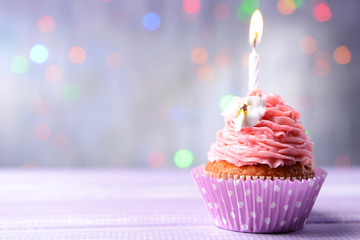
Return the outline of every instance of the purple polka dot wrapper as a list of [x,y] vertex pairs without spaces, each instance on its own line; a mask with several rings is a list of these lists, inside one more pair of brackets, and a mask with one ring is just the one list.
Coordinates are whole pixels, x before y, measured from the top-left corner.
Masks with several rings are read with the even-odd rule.
[[210,176],[206,176],[204,169],[204,164],[193,169],[191,173],[196,184],[199,189],[205,204],[216,226],[228,230],[252,233],[267,233],[286,232],[300,230],[305,223],[311,211],[323,183],[327,175],[326,171],[317,167],[315,177],[307,180],[282,180],[278,179],[274,180],[269,179],[263,180],[259,179],[255,180],[248,179],[244,180],[240,179],[235,180],[231,178],[227,180]]

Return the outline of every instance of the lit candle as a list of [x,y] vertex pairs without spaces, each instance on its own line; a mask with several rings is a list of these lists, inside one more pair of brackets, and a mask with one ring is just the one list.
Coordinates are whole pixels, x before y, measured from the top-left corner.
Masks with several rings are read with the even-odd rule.
[[261,41],[263,30],[263,19],[260,10],[256,10],[251,17],[249,35],[249,42],[252,47],[252,51],[249,56],[249,92],[258,88],[259,63],[260,56],[256,52],[256,44],[257,44]]

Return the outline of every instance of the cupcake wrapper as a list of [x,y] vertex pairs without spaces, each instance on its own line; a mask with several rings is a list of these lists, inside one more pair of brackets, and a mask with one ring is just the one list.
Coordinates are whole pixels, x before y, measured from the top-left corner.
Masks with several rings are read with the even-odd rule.
[[204,169],[204,164],[192,170],[191,172],[195,182],[199,189],[206,206],[213,219],[215,225],[221,228],[234,231],[260,233],[288,232],[301,229],[306,221],[311,211],[323,183],[327,175],[326,171],[320,168],[316,168],[316,177],[306,180],[299,180],[295,179],[294,181],[277,179],[273,180],[269,179],[263,180],[259,179],[255,180],[248,179],[244,180],[240,179],[232,179],[214,178],[205,174]]

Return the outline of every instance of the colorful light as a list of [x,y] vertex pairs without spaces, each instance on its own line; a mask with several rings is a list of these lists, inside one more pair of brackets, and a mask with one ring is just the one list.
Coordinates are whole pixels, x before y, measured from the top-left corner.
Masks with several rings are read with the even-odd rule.
[[245,55],[243,55],[242,60],[242,64],[246,70],[247,69],[249,68],[249,58],[250,52],[246,53]]
[[78,101],[81,95],[81,90],[78,85],[73,84],[69,84],[64,88],[63,93],[65,99],[70,102],[74,102]]
[[259,8],[260,4],[259,5],[259,0],[243,0],[241,4],[239,6],[236,13],[238,19],[243,22],[247,22],[250,21],[252,13],[257,9]]
[[33,131],[33,134],[36,139],[40,141],[42,141],[46,140],[50,137],[51,131],[50,127],[46,124],[40,124],[36,125]]
[[235,97],[235,95],[230,94],[226,94],[228,95],[223,96],[220,100],[219,104],[221,111],[224,111],[230,102],[232,101],[233,97]]
[[338,156],[335,160],[334,164],[336,169],[345,171],[349,169],[350,169],[351,164],[351,160],[349,156],[345,155],[340,155],[342,156]]
[[51,82],[57,82],[61,79],[62,75],[62,71],[60,67],[55,65],[48,65],[50,66],[46,67],[44,74],[46,79]]
[[45,15],[39,19],[37,23],[37,27],[39,30],[40,31],[44,33],[51,33],[55,30],[56,24],[56,22],[51,16]]
[[296,8],[302,7],[300,6],[303,4],[303,0],[293,0],[294,4],[295,2]]
[[334,50],[333,54],[333,58],[335,62],[341,65],[348,64],[351,60],[351,53],[349,49],[345,46],[340,46]]
[[64,148],[68,147],[70,140],[69,141],[69,136],[67,134],[59,132],[55,134],[52,141],[54,145],[58,148]]
[[69,60],[75,64],[79,64],[85,61],[86,57],[86,51],[81,47],[79,46],[75,46],[71,48],[68,54]]
[[158,29],[160,29],[159,28],[161,24],[161,20],[159,16],[155,13],[151,12],[152,13],[147,13],[143,18],[143,25],[146,30],[150,31],[154,31]]
[[302,38],[300,42],[300,49],[302,52],[303,53],[309,55],[314,53],[317,49],[317,44],[316,40],[312,37],[311,36],[307,36],[303,38]]
[[320,22],[325,22],[330,20],[332,16],[332,13],[328,5],[324,3],[321,3],[314,7],[313,11],[313,15],[316,20]]
[[295,11],[296,7],[296,5],[293,0],[279,0],[277,4],[278,11],[282,14],[286,15],[290,15],[291,14]]
[[326,51],[320,51],[316,53],[314,57],[314,62],[313,71],[316,76],[320,78],[324,78],[328,76],[330,72],[330,62],[331,58],[329,53]]
[[225,69],[229,67],[230,63],[230,58],[229,60],[228,56],[224,55],[218,55],[218,57],[217,55],[214,63],[214,66],[219,69]]
[[154,151],[150,153],[148,157],[148,162],[151,167],[158,168],[162,166],[165,162],[165,157],[163,153],[159,151]]
[[173,106],[169,108],[168,114],[169,118],[174,122],[179,122],[183,120],[185,116],[185,111],[183,107],[179,106]]
[[186,149],[182,149],[178,151],[177,151],[174,156],[174,162],[177,167],[182,168],[186,168],[190,166],[193,162],[194,158],[193,154],[190,150]]
[[114,69],[120,69],[122,65],[123,61],[123,59],[119,52],[112,52],[107,55],[106,62],[109,68]]
[[16,74],[22,74],[26,73],[29,67],[28,61],[25,57],[21,56],[16,56],[12,59],[11,66],[11,71]]
[[203,64],[207,62],[208,58],[208,53],[206,49],[202,47],[196,47],[191,51],[191,55],[190,56],[193,63],[198,64]]
[[213,9],[213,16],[216,20],[220,21],[224,21],[228,19],[230,14],[230,10],[228,6],[225,4],[220,3],[216,5],[215,5]]
[[49,52],[47,48],[43,45],[39,44],[35,44],[30,51],[30,59],[35,62],[37,63],[41,63],[45,62],[48,58],[49,56]]
[[183,9],[185,13],[190,14],[196,14],[200,11],[201,7],[201,3],[200,0],[183,0]]
[[203,65],[198,68],[197,75],[198,79],[203,82],[207,82],[211,81],[214,77],[215,74],[213,68],[211,66],[207,65]]

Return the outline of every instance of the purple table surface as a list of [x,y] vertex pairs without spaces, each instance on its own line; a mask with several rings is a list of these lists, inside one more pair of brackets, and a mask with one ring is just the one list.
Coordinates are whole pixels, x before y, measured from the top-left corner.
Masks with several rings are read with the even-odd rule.
[[197,189],[192,180],[189,169],[183,171],[177,170],[152,170],[70,169],[6,169],[0,170],[0,239],[34,239],[38,240],[67,239],[185,239],[319,239],[360,239],[360,185],[359,181],[360,167],[346,170],[339,170],[324,167],[329,173],[309,218],[303,229],[296,232],[277,234],[252,234],[233,232],[220,229],[214,226]]

